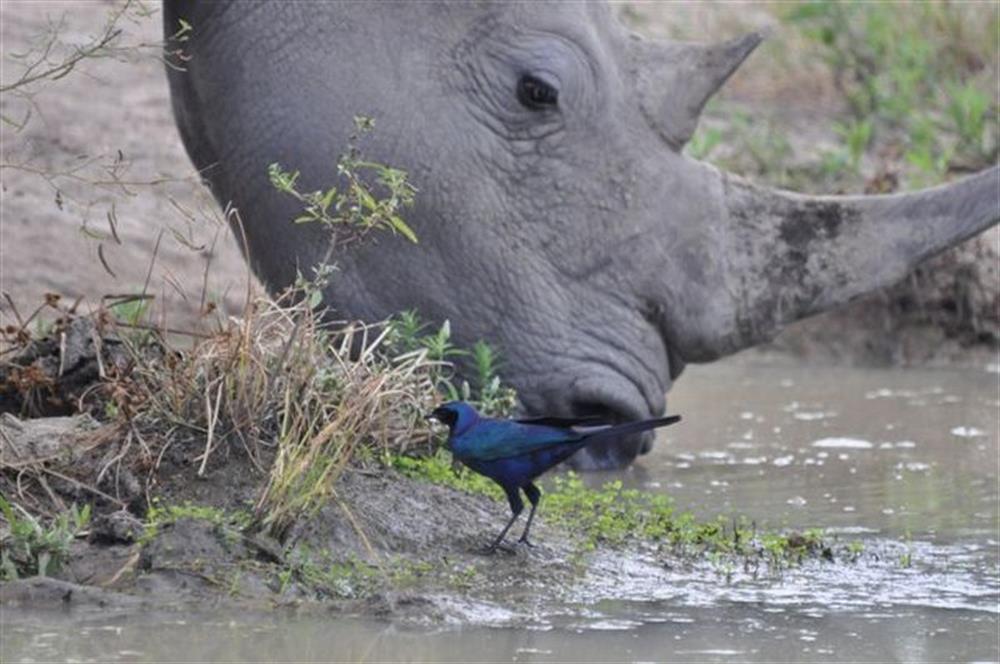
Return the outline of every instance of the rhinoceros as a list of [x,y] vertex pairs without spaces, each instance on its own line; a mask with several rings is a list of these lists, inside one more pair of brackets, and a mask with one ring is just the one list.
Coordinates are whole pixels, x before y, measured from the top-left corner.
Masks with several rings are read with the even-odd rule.
[[[292,224],[298,204],[269,185],[267,166],[274,161],[300,170],[303,190],[327,188],[357,114],[372,117],[377,127],[364,146],[368,158],[407,169],[420,194],[406,218],[420,244],[390,237],[353,245],[334,256],[339,269],[323,295],[342,316],[374,321],[411,308],[433,322],[448,320],[459,343],[486,338],[503,352],[505,378],[516,388],[526,414],[603,416],[619,422],[662,414],[668,389],[687,363],[708,362],[771,338],[785,325],[899,280],[918,262],[979,232],[1000,220],[1000,174],[996,168],[948,185],[901,195],[808,196],[761,187],[682,154],[705,103],[762,40],[757,33],[711,45],[642,39],[619,24],[607,6],[595,3],[214,2],[167,0],[164,7],[165,34],[174,35],[183,18],[192,28],[167,68],[173,107],[185,148],[221,203],[238,207],[246,233],[246,258],[269,289],[280,290],[321,259],[327,244],[322,227]],[[640,437],[586,449],[574,461],[582,468],[618,467],[629,463],[651,443]]]

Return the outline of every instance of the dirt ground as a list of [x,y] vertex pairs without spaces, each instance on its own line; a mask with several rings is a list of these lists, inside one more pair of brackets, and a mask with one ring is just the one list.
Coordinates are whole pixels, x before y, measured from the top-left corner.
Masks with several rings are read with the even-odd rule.
[[[0,282],[23,317],[41,302],[44,293],[56,292],[71,300],[82,296],[90,307],[107,294],[145,292],[156,295],[158,317],[173,327],[192,329],[209,301],[227,312],[239,313],[249,287],[260,288],[249,273],[213,199],[199,183],[173,124],[165,75],[154,44],[161,39],[159,16],[124,22],[122,44],[139,47],[121,52],[120,58],[84,62],[66,77],[45,86],[30,98],[7,93],[0,102],[3,117],[17,123],[29,118],[22,130],[5,121],[2,127],[2,201],[0,205]],[[945,326],[925,322],[912,324],[892,295],[879,294],[845,310],[796,325],[781,336],[771,348],[808,357],[851,362],[908,363],[961,361],[969,356],[969,338],[955,340]],[[4,85],[15,79],[21,69],[6,55],[26,50],[33,38],[58,25],[65,43],[81,43],[100,31],[109,2],[71,2],[4,0],[0,6]],[[729,37],[751,28],[771,30],[771,42],[794,41],[795,35],[782,34],[770,13],[749,4],[726,12],[700,5],[629,4],[622,9],[641,31],[658,36],[680,34],[695,41]],[[823,126],[823,110],[838,107],[836,92],[824,77],[803,75],[787,81],[769,75],[766,53],[758,65],[752,58],[725,90],[728,98],[754,106],[781,106],[793,114],[790,129]],[[1000,284],[996,263],[999,234],[995,231],[940,259],[927,274],[947,292],[964,288],[952,275],[971,266],[978,280],[969,297],[995,314],[983,337],[996,338],[995,310]],[[2,301],[0,315],[5,324],[14,315],[8,302]],[[993,345],[980,346],[977,356],[994,351]]]
[[[89,61],[65,78],[43,89],[30,100],[6,94],[0,106],[5,117],[21,118],[30,110],[33,116],[22,131],[3,124],[4,164],[28,164],[30,168],[66,174],[51,181],[34,173],[16,168],[3,169],[2,232],[2,290],[11,294],[22,313],[35,307],[45,292],[57,292],[70,299],[85,297],[92,302],[107,294],[143,291],[159,239],[148,287],[178,326],[188,326],[199,308],[203,277],[209,263],[207,294],[237,308],[242,301],[248,275],[238,249],[212,198],[198,182],[174,125],[163,67],[153,50],[121,62],[111,60]],[[81,43],[100,31],[109,3],[7,2],[1,4],[3,53],[24,50],[31,37],[42,33],[64,15],[63,40]],[[126,44],[154,43],[161,39],[159,22],[155,17],[123,25]],[[138,184],[116,187],[106,167],[117,159],[122,163],[120,178]],[[114,208],[117,240],[111,236],[107,214]],[[3,82],[18,70],[5,58]],[[4,302],[2,315],[11,315]]]

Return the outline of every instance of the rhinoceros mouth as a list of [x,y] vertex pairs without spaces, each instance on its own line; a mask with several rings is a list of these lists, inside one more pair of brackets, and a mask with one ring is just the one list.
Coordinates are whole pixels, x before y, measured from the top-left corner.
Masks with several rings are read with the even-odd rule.
[[608,443],[596,443],[581,450],[567,460],[566,464],[572,469],[582,471],[610,471],[622,469],[630,465],[638,455],[647,453],[651,450],[655,435],[652,431],[630,436]]
[[[580,370],[584,376],[567,389],[567,398],[559,412],[571,417],[592,418],[613,424],[644,419],[659,413],[655,404],[651,404],[637,380],[625,373],[602,364],[595,367],[586,367]],[[567,462],[572,468],[583,470],[612,470],[627,466],[639,455],[649,451],[654,437],[652,433],[647,433],[615,440],[595,443],[580,451]],[[664,399],[665,392],[659,396]]]

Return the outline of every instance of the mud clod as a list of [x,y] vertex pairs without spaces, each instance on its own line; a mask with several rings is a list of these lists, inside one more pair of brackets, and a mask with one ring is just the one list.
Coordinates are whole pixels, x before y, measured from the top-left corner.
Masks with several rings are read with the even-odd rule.
[[101,545],[126,544],[132,544],[139,540],[144,531],[145,527],[142,521],[132,514],[126,511],[118,511],[99,515],[93,521],[88,542]]

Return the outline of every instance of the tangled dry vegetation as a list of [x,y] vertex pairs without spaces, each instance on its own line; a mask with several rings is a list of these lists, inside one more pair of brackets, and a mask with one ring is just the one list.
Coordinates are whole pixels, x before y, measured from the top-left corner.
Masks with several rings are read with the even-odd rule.
[[[366,326],[356,323],[328,323],[301,298],[287,296],[276,301],[261,299],[250,303],[243,318],[220,320],[214,333],[189,337],[182,351],[172,337],[135,321],[122,320],[122,306],[105,308],[85,317],[51,297],[43,307],[58,316],[40,335],[28,331],[39,311],[4,330],[0,364],[0,405],[5,421],[0,431],[0,485],[5,496],[27,514],[52,516],[65,512],[70,502],[94,503],[98,512],[127,508],[143,516],[157,490],[161,467],[173,447],[199,478],[237,454],[258,472],[263,486],[253,512],[256,526],[280,538],[291,523],[335,497],[335,481],[348,465],[400,453],[431,438],[423,416],[438,398],[436,388],[446,366],[430,357],[428,348],[404,349],[392,325]],[[84,413],[89,431],[82,437],[25,442],[16,435],[20,416],[62,415]]]

